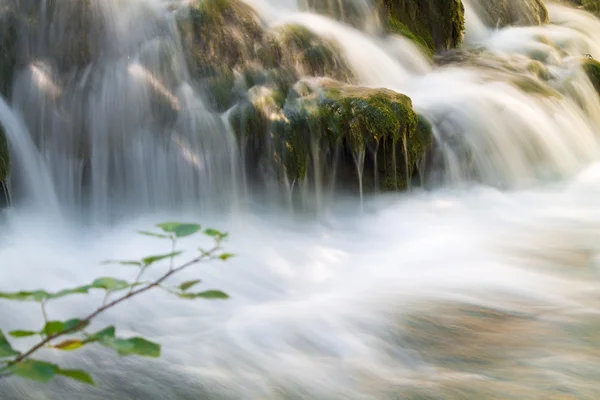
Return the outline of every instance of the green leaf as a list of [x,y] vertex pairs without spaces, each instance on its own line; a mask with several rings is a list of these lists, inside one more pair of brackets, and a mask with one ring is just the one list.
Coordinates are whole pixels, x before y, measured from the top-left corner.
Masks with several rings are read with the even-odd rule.
[[204,231],[205,236],[206,235],[215,238],[219,238],[223,236],[223,235],[220,231],[210,228],[209,228]]
[[68,339],[58,344],[53,346],[55,348],[66,351],[70,351],[78,349],[82,347],[85,343],[84,344],[81,340],[75,339]]
[[113,326],[109,326],[87,337],[84,341],[84,343],[88,343],[98,341],[102,341],[114,338],[115,336],[115,327]]
[[59,375],[63,376],[91,385],[95,385],[95,383],[89,374],[84,371],[80,370],[66,370],[58,369],[56,373]]
[[104,278],[99,278],[94,281],[91,285],[91,287],[100,289],[104,289],[108,291],[117,291],[125,289],[130,287],[130,284],[128,282],[114,278],[108,277],[102,277]]
[[33,336],[39,334],[39,332],[30,331],[20,330],[17,330],[9,332],[9,336],[10,335],[17,338]]
[[43,331],[47,336],[49,336],[63,331],[65,326],[65,323],[61,321],[50,321],[45,324]]
[[160,357],[160,345],[139,337],[135,337],[128,339],[111,339],[102,341],[101,343],[116,350],[121,356],[136,355],[155,358]]
[[198,293],[181,293],[177,295],[180,297],[186,299],[195,299],[199,298],[208,299],[227,299],[230,297],[225,293],[218,290],[211,290]]
[[43,331],[47,336],[50,336],[62,332],[66,330],[70,330],[77,326],[77,331],[85,328],[90,323],[86,321],[84,323],[79,319],[72,319],[64,322],[60,321],[50,321],[45,324]]
[[59,369],[57,365],[46,362],[30,359],[18,363],[8,368],[9,372],[17,376],[28,379],[44,383],[49,382],[55,375]]
[[175,222],[167,222],[165,223],[157,224],[156,226],[161,229],[165,232],[170,233],[174,233],[178,226],[182,224],[181,223]]
[[180,251],[176,251],[178,252],[174,252],[166,254],[146,257],[142,261],[144,265],[144,266],[148,266],[156,262],[178,256],[179,255],[183,253]]
[[127,266],[136,266],[141,267],[142,265],[143,264],[139,261],[133,260],[108,260],[101,263],[104,264],[117,264]]
[[92,287],[89,285],[84,285],[86,286],[82,286],[70,289],[66,289],[58,292],[57,293],[49,294],[48,299],[54,299],[74,294],[87,294]]
[[82,320],[78,319],[72,319],[65,322],[65,329],[71,329],[77,326],[77,331],[84,329],[89,325],[89,321],[82,322]]
[[201,230],[201,226],[197,224],[185,223],[171,222],[159,224],[156,226],[160,228],[166,232],[175,234],[177,238],[189,236],[194,234]]
[[20,353],[14,350],[11,346],[7,339],[1,329],[0,332],[0,358],[3,358],[16,356],[20,354]]
[[47,292],[42,290],[32,291],[33,292],[26,291],[22,291],[14,293],[0,293],[0,298],[11,300],[24,301],[35,301],[39,302],[47,299],[51,295]]
[[231,258],[235,256],[234,254],[228,253],[222,253],[224,254],[220,254],[218,258],[224,261],[226,261]]
[[192,287],[201,282],[201,280],[194,280],[190,281],[187,281],[182,283],[179,287],[179,288],[181,291],[185,291]]
[[168,235],[160,234],[147,231],[138,231],[137,233],[142,235],[159,238],[170,238],[170,236]]
[[41,301],[54,299],[74,294],[87,294],[92,287],[88,285],[62,290],[58,292],[54,293],[50,293],[46,291],[41,290],[31,291],[22,291],[14,293],[0,293],[0,298],[3,298],[11,300],[24,301],[32,301],[41,302]]

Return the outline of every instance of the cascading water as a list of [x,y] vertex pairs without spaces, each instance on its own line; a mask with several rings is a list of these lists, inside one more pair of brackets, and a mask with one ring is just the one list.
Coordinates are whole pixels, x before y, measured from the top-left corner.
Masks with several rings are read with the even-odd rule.
[[[235,140],[219,116],[208,112],[199,93],[190,87],[174,19],[161,2],[136,1],[125,4],[118,1],[88,2],[68,1],[60,6],[53,2],[41,3],[43,21],[34,29],[28,26],[21,26],[27,64],[18,72],[12,91],[13,106],[23,115],[36,143],[41,147],[61,203],[68,208],[90,206],[96,217],[101,218],[122,212],[112,206],[118,203],[126,209],[172,206],[186,202],[195,202],[195,207],[205,205],[219,192],[226,198],[233,199],[236,186],[234,179],[237,164],[234,156]],[[75,33],[74,21],[82,21],[83,26]]]
[[[247,0],[263,19],[260,26],[288,44],[283,59],[298,82],[283,101],[272,95],[286,74],[265,74],[255,65],[270,41],[251,29],[251,45],[242,44],[211,65],[201,84],[191,76],[201,68],[189,62],[189,42],[203,44],[202,35],[179,24],[204,17],[187,9],[193,2],[152,0],[50,1],[19,2],[37,24],[17,23],[18,66],[7,101],[0,99],[0,121],[11,148],[11,179],[16,207],[8,209],[0,238],[0,259],[4,268],[0,290],[61,289],[111,275],[134,279],[134,271],[99,264],[102,260],[136,258],[158,252],[156,239],[134,236],[135,231],[169,219],[196,220],[231,233],[227,247],[238,256],[222,265],[207,265],[182,276],[225,290],[232,298],[224,302],[182,302],[162,292],[145,295],[103,316],[91,328],[115,324],[124,336],[140,334],[163,345],[162,359],[119,358],[96,347],[82,353],[42,353],[65,367],[89,369],[99,386],[91,388],[58,379],[44,386],[14,379],[0,380],[2,400],[139,399],[415,399],[432,398],[597,399],[600,358],[598,352],[600,231],[598,141],[600,134],[600,99],[593,84],[581,68],[582,56],[600,57],[600,21],[585,12],[547,4],[551,23],[539,26],[501,27],[491,24],[466,0],[466,46],[429,60],[412,42],[398,36],[383,37],[374,2],[343,0],[318,9],[309,1]],[[356,145],[349,156],[339,143],[331,154],[319,148],[318,126],[306,126],[309,154],[283,153],[274,132],[295,113],[293,106],[345,90],[320,78],[301,76],[324,65],[310,63],[335,48],[342,55],[331,60],[339,80],[356,86],[346,91],[360,100],[368,88],[386,88],[408,95],[416,112],[431,125],[435,143],[419,166],[423,180],[435,189],[425,192],[413,186],[408,194],[358,195],[373,183],[378,187],[381,146]],[[0,303],[0,329],[37,329],[42,319],[33,305]],[[58,302],[48,310],[56,320],[86,313],[103,299],[85,297]],[[238,64],[246,60],[248,69],[226,77],[236,101],[226,102],[216,82],[221,64]],[[273,205],[282,192],[291,207],[296,193],[317,204],[320,218]],[[248,21],[225,13],[218,25],[236,39],[247,40],[236,23]],[[288,173],[292,166],[281,154],[306,158],[305,183]],[[251,114],[237,114],[247,103],[260,104],[268,115],[268,124],[255,124]],[[414,160],[394,158],[393,172],[408,177]],[[336,192],[344,179],[358,179],[353,199]],[[309,62],[294,53],[299,42],[308,43]],[[397,138],[399,152],[409,154],[407,135]],[[209,58],[221,49],[207,45],[197,57]],[[61,207],[66,219],[44,218],[36,210],[51,216]],[[277,168],[268,167],[260,150],[276,161]],[[182,240],[181,249],[195,249],[198,243]],[[102,224],[80,222],[88,213]],[[235,136],[241,124],[248,128],[247,136]],[[254,188],[251,173],[266,181]],[[344,171],[344,156],[357,171]],[[385,99],[404,100],[384,91]],[[240,200],[259,199],[249,207]],[[253,161],[256,172],[243,169]]]

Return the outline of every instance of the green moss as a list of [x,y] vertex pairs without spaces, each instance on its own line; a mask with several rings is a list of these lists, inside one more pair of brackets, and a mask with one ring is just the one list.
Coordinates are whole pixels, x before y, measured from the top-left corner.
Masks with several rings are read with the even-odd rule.
[[17,42],[16,31],[16,23],[14,16],[10,10],[0,11],[0,94],[6,97],[10,97],[10,91],[16,66],[17,52],[16,46]]
[[[409,177],[405,172],[406,168],[402,167],[406,164],[412,165],[417,157],[412,153],[421,147],[413,142],[418,136],[417,132],[418,120],[413,110],[411,101],[408,97],[386,89],[373,89],[351,86],[345,86],[333,81],[325,81],[320,89],[297,99],[293,107],[289,107],[286,114],[296,135],[300,135],[304,132],[312,132],[312,138],[304,138],[305,143],[296,143],[303,146],[302,154],[308,152],[309,139],[318,142],[320,149],[326,153],[332,153],[339,145],[348,154],[358,155],[363,152],[372,151],[381,159],[376,163],[371,159],[369,169],[378,168],[377,174],[382,181],[393,180],[393,184],[387,186],[394,189],[405,188]],[[408,144],[406,153],[403,144],[405,140]]]
[[378,0],[377,4],[381,16],[388,30],[405,36],[414,41],[420,46],[426,46],[430,53],[440,50],[445,50],[456,47],[462,42],[464,27],[464,8],[461,0]]
[[4,182],[8,176],[10,160],[7,140],[5,136],[4,131],[0,125],[0,182]]
[[600,62],[592,59],[587,59],[583,62],[582,66],[585,72],[592,83],[597,92],[600,94]]
[[[368,180],[377,175],[380,187],[386,190],[396,190],[406,188],[416,166],[431,145],[431,126],[414,112],[410,98],[390,90],[359,87],[328,79],[299,81],[288,93],[282,106],[282,93],[275,88],[256,87],[251,91],[253,101],[235,109],[231,117],[232,125],[251,164],[248,169],[255,170],[257,165],[268,163],[276,176],[292,181],[304,181],[311,175],[309,171],[315,161],[315,148],[319,155],[319,161],[327,172],[333,170],[334,163],[338,164],[338,174],[347,178],[353,176],[356,184],[356,169],[354,158],[361,154],[366,154],[364,177]],[[369,181],[369,187],[375,188],[378,183]]]
[[301,25],[295,24],[289,24],[282,27],[275,32],[277,39],[280,43],[280,47],[286,49],[285,53],[282,56],[284,64],[290,69],[295,70],[299,76],[309,76],[328,77],[347,82],[353,81],[354,75],[349,65],[342,55],[342,51],[337,44],[316,34],[309,29]]
[[203,81],[208,99],[215,110],[222,112],[230,108],[234,102],[235,98],[234,85],[234,75],[226,71],[221,75],[207,78]]
[[584,9],[589,12],[595,14],[595,15],[600,17],[600,2],[597,0],[582,0],[581,2]]
[[388,20],[388,29],[390,32],[398,34],[405,37],[410,40],[414,43],[420,48],[423,53],[431,57],[435,54],[435,47],[432,40],[431,36],[426,32],[423,37],[418,36],[410,30],[410,28],[405,24],[395,18],[391,17]]
[[263,42],[264,35],[258,18],[253,9],[247,5],[237,0],[203,0],[197,2],[195,6],[191,7],[189,17],[179,21],[179,25],[187,57],[192,75],[196,77],[202,77],[218,75],[224,70],[230,71],[245,62],[254,60],[256,56],[255,45]]

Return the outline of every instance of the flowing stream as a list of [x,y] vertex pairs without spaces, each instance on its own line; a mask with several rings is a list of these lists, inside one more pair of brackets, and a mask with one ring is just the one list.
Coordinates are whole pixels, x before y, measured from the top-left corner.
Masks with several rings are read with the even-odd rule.
[[[102,56],[75,72],[62,75],[42,60],[62,58],[73,43],[69,16],[76,2],[67,2],[49,37],[36,34],[19,42],[41,61],[21,68],[14,78],[11,100],[0,98],[0,121],[10,142],[14,206],[6,210],[0,236],[1,290],[60,289],[86,283],[101,275],[134,280],[136,271],[100,262],[112,259],[133,259],[169,251],[169,243],[135,233],[167,220],[195,221],[230,233],[226,248],[237,256],[225,263],[210,263],[182,273],[181,280],[201,278],[205,287],[222,289],[232,297],[225,302],[186,301],[156,290],[100,316],[91,329],[116,324],[122,336],[141,335],[162,344],[161,359],[123,358],[99,346],[72,353],[43,352],[42,357],[91,372],[98,384],[95,388],[60,379],[45,385],[12,379],[0,380],[1,400],[214,399],[599,399],[600,377],[600,97],[578,63],[585,53],[600,58],[600,20],[580,11],[548,3],[551,24],[534,27],[486,28],[467,1],[465,49],[477,48],[476,62],[435,66],[407,39],[382,35],[370,2],[355,1],[365,24],[347,24],[313,12],[305,1],[248,0],[271,29],[293,21],[337,42],[362,86],[392,89],[411,96],[415,109],[432,123],[439,154],[431,188],[389,194],[357,194],[330,194],[327,184],[305,192],[320,211],[316,214],[269,201],[270,192],[255,194],[247,187],[234,133],[224,117],[206,107],[206,93],[191,83],[170,3],[159,0],[94,0],[89,40]],[[34,304],[4,302],[0,302],[1,330],[36,329],[43,319]],[[103,298],[93,295],[59,300],[47,307],[52,319],[60,320],[90,312]],[[553,77],[527,92],[521,84],[530,62],[543,52],[542,67]],[[177,244],[191,255],[198,244],[190,238]],[[174,139],[166,145],[160,135],[168,130]],[[92,149],[84,162],[77,156],[82,149]],[[364,152],[355,160],[358,170],[364,165]]]

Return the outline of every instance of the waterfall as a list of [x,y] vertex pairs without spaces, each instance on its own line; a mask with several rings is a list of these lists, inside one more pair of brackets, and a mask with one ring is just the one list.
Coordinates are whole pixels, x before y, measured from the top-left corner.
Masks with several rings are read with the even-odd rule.
[[0,99],[0,124],[7,137],[12,156],[18,166],[17,170],[21,173],[16,179],[20,185],[23,192],[22,197],[26,199],[25,203],[46,214],[55,215],[59,214],[59,204],[57,199],[45,164],[35,145],[32,142],[25,126],[22,120],[10,107],[1,96]]
[[[84,5],[72,0],[59,6],[52,2],[39,4],[41,23],[34,28],[21,26],[20,50],[28,56],[16,73],[12,87],[12,105],[22,116],[46,164],[59,202],[64,210],[90,209],[94,219],[118,218],[130,211],[192,206],[210,209],[239,203],[242,192],[252,197],[234,128],[206,103],[217,94],[209,87],[201,86],[191,77],[179,27],[185,15],[185,4],[169,8],[161,1],[137,0],[126,4],[112,0]],[[474,177],[483,182],[503,187],[527,185],[550,176],[568,176],[595,158],[600,104],[590,81],[577,66],[580,55],[600,53],[595,38],[600,27],[596,19],[562,6],[549,6],[551,25],[535,27],[508,27],[500,30],[484,27],[470,3],[466,3],[467,42],[478,47],[471,63],[433,67],[416,45],[401,37],[383,39],[362,25],[348,25],[343,18],[352,10],[364,20],[377,17],[370,2],[337,1],[318,11],[340,19],[303,11],[313,9],[313,3],[251,1],[269,31],[297,23],[336,45],[355,76],[354,82],[365,87],[391,89],[410,96],[415,110],[430,121],[438,146],[437,169],[427,174],[438,184],[459,184]],[[323,193],[319,183],[331,180],[316,166],[315,193]],[[470,164],[452,162],[457,152],[472,155]],[[545,80],[532,74],[531,68],[536,62],[545,74]],[[243,77],[233,77],[237,90],[243,90]],[[28,159],[17,163],[27,169]],[[79,36],[70,33],[81,28]],[[544,62],[536,61],[544,53]],[[255,136],[265,132],[248,132]]]
[[[216,205],[215,196],[233,198],[238,165],[232,157],[237,146],[230,129],[223,123],[221,117],[206,108],[202,93],[191,85],[174,18],[161,2],[134,1],[127,4],[117,1],[90,2],[87,10],[76,1],[68,1],[58,9],[51,8],[50,3],[40,3],[47,20],[38,29],[47,24],[56,37],[48,37],[41,32],[28,32],[33,38],[28,41],[31,63],[18,71],[12,90],[12,101],[16,110],[23,115],[33,139],[40,148],[51,174],[50,184],[54,184],[61,206],[71,211],[84,206],[91,207],[93,218],[105,219],[120,215],[125,210],[171,207],[192,203],[194,207]],[[71,35],[72,19],[89,18],[87,27],[89,37],[77,38]],[[72,63],[61,65],[69,57],[80,57],[81,66]]]
[[[600,68],[596,80],[587,68],[600,58],[600,19],[583,10],[536,0],[411,0],[437,16],[438,6],[463,5],[466,17],[463,44],[438,38],[443,25],[434,19],[432,32],[413,34],[424,16],[408,6],[408,20],[386,21],[379,0],[0,0],[0,129],[9,143],[10,171],[7,179],[14,205],[2,211],[0,235],[0,291],[59,290],[84,284],[104,275],[132,281],[138,273],[124,266],[101,264],[108,259],[132,260],[172,250],[155,238],[134,234],[165,221],[193,221],[230,233],[223,246],[237,256],[224,263],[206,263],[177,275],[229,293],[229,301],[185,301],[164,290],[143,294],[94,320],[91,331],[114,324],[122,337],[142,336],[161,344],[161,359],[123,358],[100,346],[64,353],[45,348],[39,358],[91,372],[98,386],[90,387],[58,379],[46,385],[0,378],[1,400],[208,399],[548,399],[559,396],[593,400],[600,398],[599,307],[600,227]],[[0,301],[0,328],[4,333],[17,329],[37,330],[44,322],[35,303]],[[86,316],[103,298],[83,295],[47,305],[52,321]],[[194,237],[177,240],[185,258],[202,245]],[[27,344],[8,337],[20,351]]]

